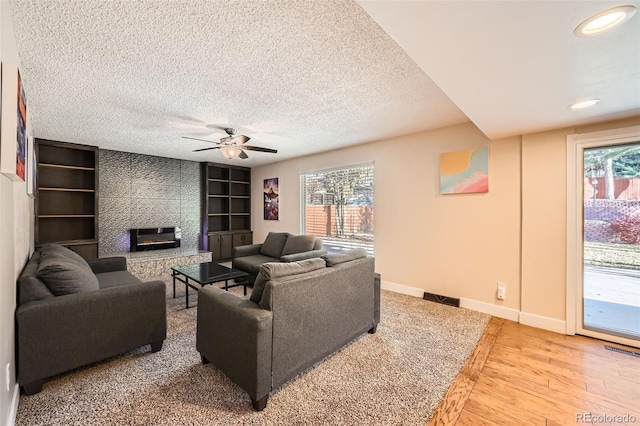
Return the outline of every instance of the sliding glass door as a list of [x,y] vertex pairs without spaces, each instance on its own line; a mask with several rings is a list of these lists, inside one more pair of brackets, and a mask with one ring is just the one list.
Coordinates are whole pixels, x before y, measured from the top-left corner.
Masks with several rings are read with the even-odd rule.
[[567,140],[567,310],[567,334],[580,334],[633,346],[640,347],[640,126],[613,131],[569,136]]
[[583,302],[583,329],[639,340],[640,336],[640,143],[601,146],[584,149],[583,154],[584,185],[583,194]]

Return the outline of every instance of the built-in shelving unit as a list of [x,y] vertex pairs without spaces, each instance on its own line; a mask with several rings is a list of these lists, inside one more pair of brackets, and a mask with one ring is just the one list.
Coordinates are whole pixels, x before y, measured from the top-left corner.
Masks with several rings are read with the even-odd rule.
[[36,139],[37,177],[37,188],[35,206],[36,213],[35,224],[35,240],[36,246],[48,243],[56,243],[68,247],[87,259],[98,258],[98,151],[97,147],[40,139]]
[[251,217],[251,169],[237,166],[231,166],[213,163],[202,163],[203,207],[203,234],[202,249],[212,251],[213,260],[231,259],[231,250],[234,246],[252,244]]

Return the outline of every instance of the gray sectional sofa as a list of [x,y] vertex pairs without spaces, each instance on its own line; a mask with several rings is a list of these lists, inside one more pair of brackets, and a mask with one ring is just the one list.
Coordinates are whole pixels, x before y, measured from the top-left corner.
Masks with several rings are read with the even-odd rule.
[[232,250],[232,268],[249,273],[248,280],[251,286],[258,275],[261,265],[265,263],[280,262],[293,262],[313,258],[318,258],[327,253],[323,248],[322,239],[311,235],[296,235],[284,232],[270,232],[262,244],[247,245],[234,247]]
[[322,257],[289,263],[266,263],[261,266],[251,296],[241,297],[209,285],[198,292],[197,340],[196,345],[204,364],[211,362],[248,393],[256,410],[265,409],[269,393],[366,332],[374,333],[380,320],[380,280],[374,278],[374,259],[366,256],[365,250],[355,250],[345,253],[326,254]]
[[162,281],[142,282],[127,271],[125,257],[118,257],[92,260],[88,262],[72,251],[57,245],[49,244],[36,251],[27,263],[18,281],[18,306],[16,310],[17,354],[17,379],[27,395],[40,392],[45,378],[99,361],[145,345],[150,344],[152,352],[160,351],[167,332],[166,309],[166,287]]

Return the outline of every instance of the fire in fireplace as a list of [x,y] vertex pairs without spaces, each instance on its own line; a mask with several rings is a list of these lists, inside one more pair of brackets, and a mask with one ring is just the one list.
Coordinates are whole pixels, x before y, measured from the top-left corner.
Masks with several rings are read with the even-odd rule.
[[163,228],[144,228],[130,229],[131,244],[130,251],[132,252],[163,249],[174,248],[180,247],[181,235],[181,229],[178,227],[168,227]]

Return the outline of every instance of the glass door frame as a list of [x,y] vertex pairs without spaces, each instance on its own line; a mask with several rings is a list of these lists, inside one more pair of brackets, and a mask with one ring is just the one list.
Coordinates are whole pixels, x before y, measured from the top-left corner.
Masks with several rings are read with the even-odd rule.
[[566,264],[567,268],[566,293],[566,335],[573,335],[578,334],[635,347],[640,347],[640,341],[590,330],[584,328],[583,293],[584,249],[583,245],[584,233],[584,202],[583,198],[584,186],[584,149],[604,147],[640,141],[640,126],[633,126],[624,128],[599,132],[567,135],[567,142],[567,246]]

